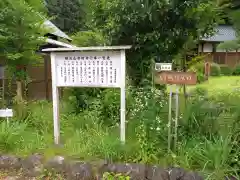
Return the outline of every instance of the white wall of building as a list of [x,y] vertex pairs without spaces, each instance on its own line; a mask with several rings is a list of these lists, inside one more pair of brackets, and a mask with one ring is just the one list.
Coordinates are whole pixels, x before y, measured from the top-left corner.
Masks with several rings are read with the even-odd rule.
[[203,46],[203,52],[213,52],[213,45],[210,43],[205,43]]
[[[204,43],[203,46],[203,52],[208,53],[213,52],[213,44],[209,43]],[[226,52],[226,50],[222,49],[216,48],[216,52]],[[202,44],[199,44],[198,47],[198,52],[202,52]],[[230,51],[228,52],[237,52],[234,50]],[[240,50],[237,51],[240,52]]]

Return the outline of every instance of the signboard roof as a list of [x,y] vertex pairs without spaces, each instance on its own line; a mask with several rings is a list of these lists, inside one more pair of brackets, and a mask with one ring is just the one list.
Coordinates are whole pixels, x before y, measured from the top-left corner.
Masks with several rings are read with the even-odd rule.
[[81,47],[65,48],[51,48],[41,50],[44,52],[61,52],[78,51],[96,51],[117,50],[124,50],[129,49],[133,46],[127,45],[125,46],[103,46],[87,47]]

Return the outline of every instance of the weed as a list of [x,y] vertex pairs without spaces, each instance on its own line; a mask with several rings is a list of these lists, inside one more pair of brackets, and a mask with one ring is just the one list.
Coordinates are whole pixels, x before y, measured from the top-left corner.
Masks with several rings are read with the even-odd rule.
[[103,175],[103,180],[130,180],[130,177],[128,176],[126,176],[120,173],[117,174],[113,173],[105,172]]

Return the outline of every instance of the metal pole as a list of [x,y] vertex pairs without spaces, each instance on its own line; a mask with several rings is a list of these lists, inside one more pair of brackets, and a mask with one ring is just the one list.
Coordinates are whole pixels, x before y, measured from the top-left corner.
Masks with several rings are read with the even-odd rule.
[[169,89],[170,93],[169,94],[169,107],[168,122],[168,152],[172,151],[171,150],[171,141],[172,137],[171,132],[171,127],[172,115],[172,111],[171,113],[172,109],[172,87],[170,84]]
[[177,143],[178,139],[177,141],[178,137],[178,123],[179,109],[179,86],[176,86],[176,106],[175,121],[175,130],[174,134],[175,138],[174,139],[174,149],[176,152],[177,148]]

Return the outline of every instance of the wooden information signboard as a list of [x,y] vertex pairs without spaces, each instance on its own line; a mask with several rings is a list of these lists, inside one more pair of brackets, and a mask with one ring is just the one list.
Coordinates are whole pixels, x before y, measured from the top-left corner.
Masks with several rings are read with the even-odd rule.
[[191,72],[183,72],[165,71],[159,71],[161,72],[157,72],[155,78],[155,83],[158,84],[171,84],[184,85],[182,84],[189,85],[193,85],[197,84],[197,77],[195,73]]
[[53,106],[54,134],[54,138],[55,144],[60,144],[60,131],[59,108],[59,87],[91,87],[114,88],[121,88],[121,97],[120,120],[121,118],[120,127],[120,138],[123,143],[125,142],[125,112],[126,106],[125,99],[125,75],[126,73],[125,68],[126,64],[125,51],[126,50],[131,48],[131,46],[105,46],[101,47],[90,47],[68,48],[61,48],[45,49],[41,51],[46,52],[51,52],[51,63],[52,85]]

